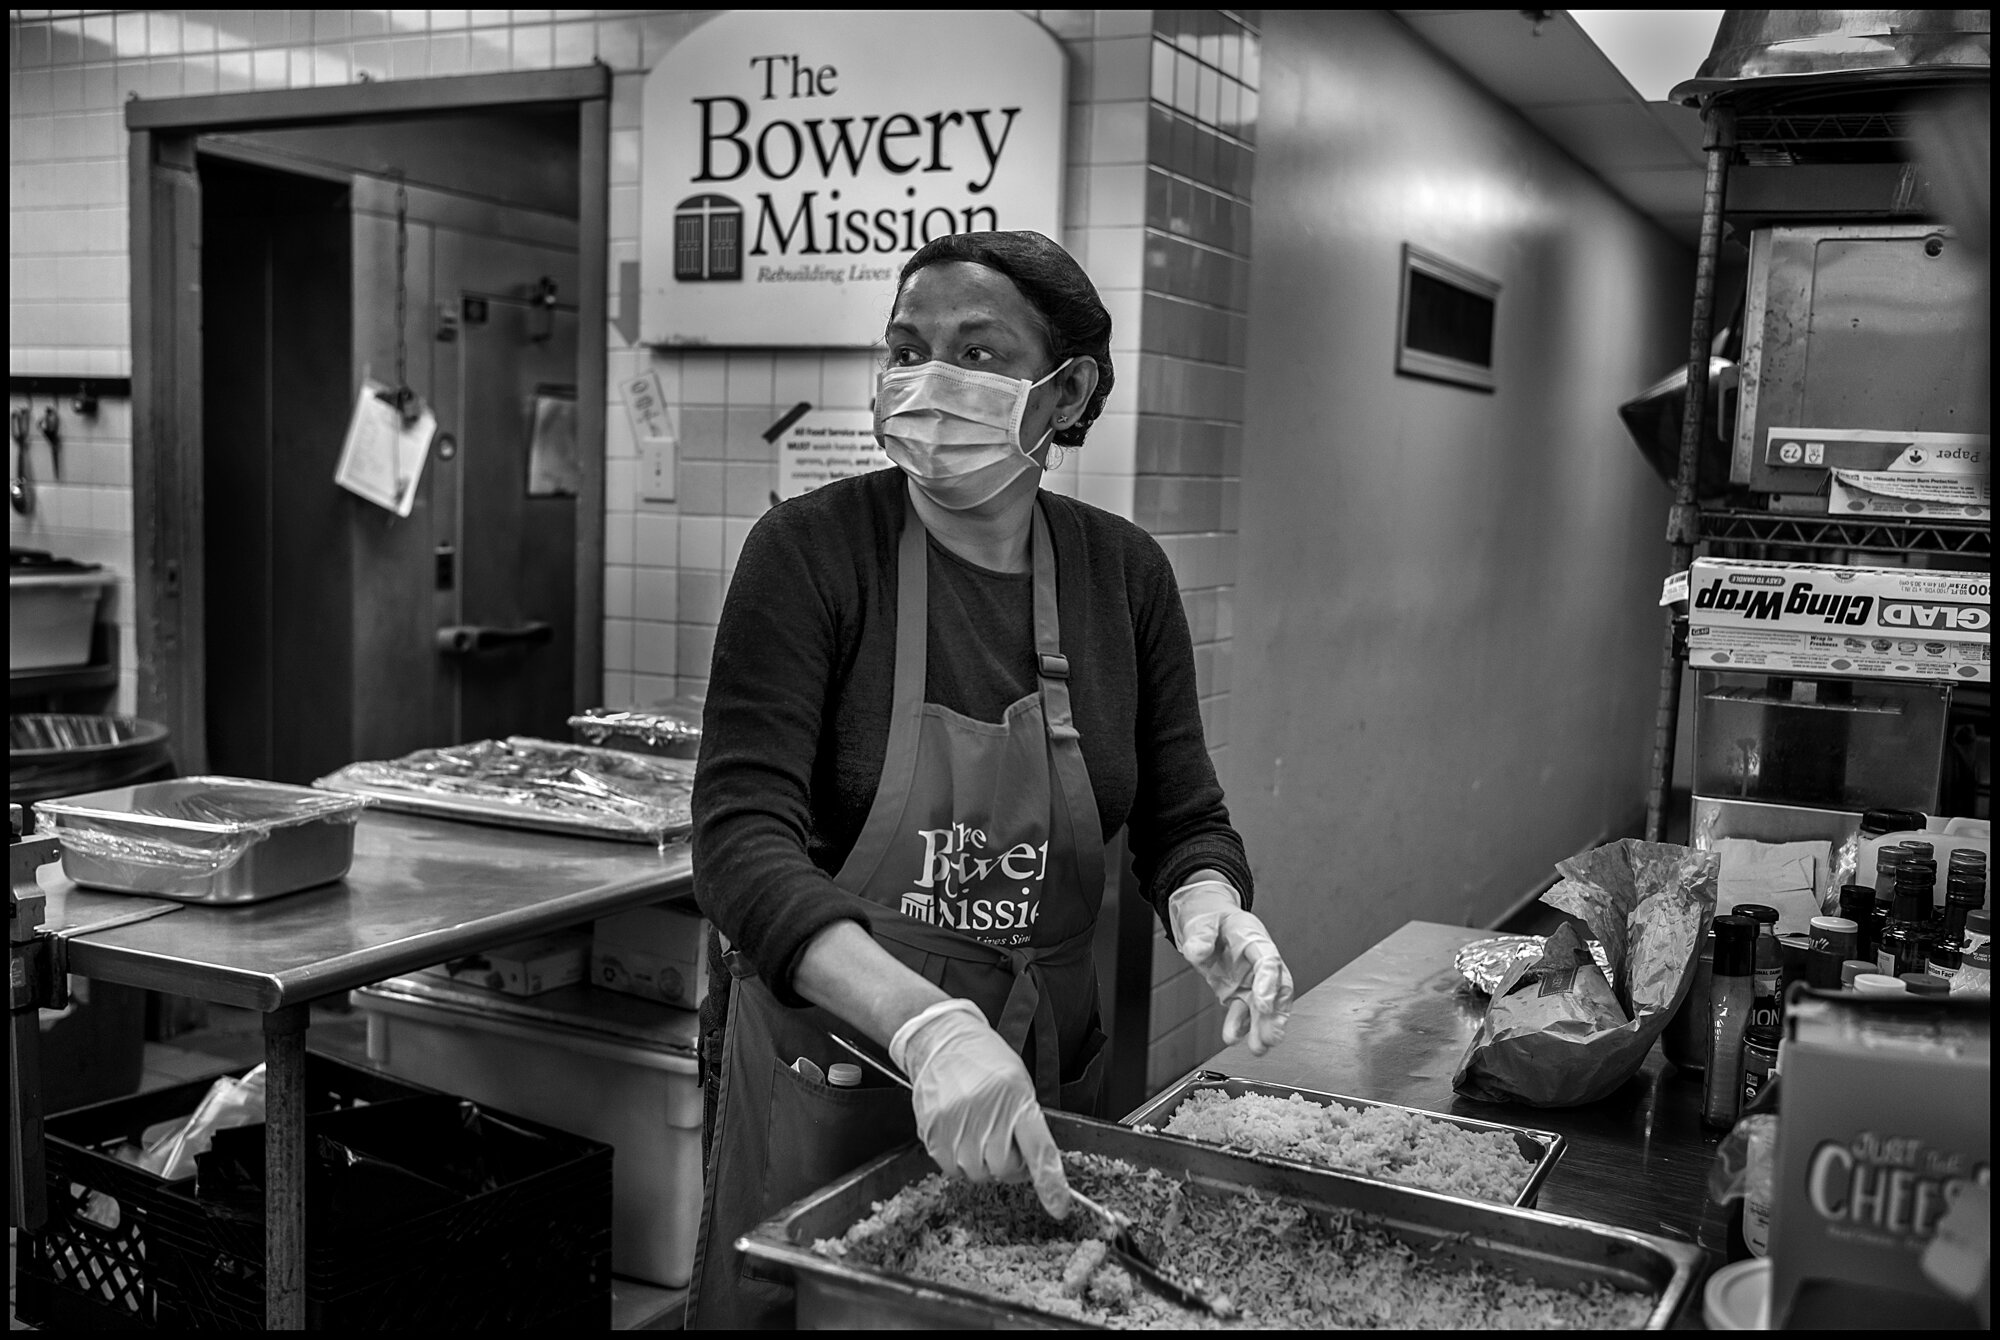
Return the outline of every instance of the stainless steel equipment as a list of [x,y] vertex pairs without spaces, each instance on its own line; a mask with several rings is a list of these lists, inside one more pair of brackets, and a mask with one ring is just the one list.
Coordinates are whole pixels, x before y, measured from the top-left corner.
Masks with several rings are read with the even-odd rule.
[[[1216,1071],[1196,1071],[1174,1084],[1123,1119],[1121,1124],[1136,1128],[1157,1128],[1158,1137],[1178,1143],[1203,1144],[1165,1133],[1164,1128],[1175,1111],[1195,1093],[1220,1091],[1233,1098],[1252,1093],[1283,1099],[1295,1094],[1320,1105],[1336,1103],[1355,1109],[1386,1109],[1480,1133],[1501,1133],[1514,1140],[1528,1168],[1513,1205],[1532,1208],[1542,1185],[1562,1154],[1566,1141],[1561,1134],[1316,1091],[1298,1087],[1226,1076]],[[1243,1157],[1281,1167],[1307,1171],[1326,1171],[1319,1165],[1281,1157],[1237,1151]]]
[[202,903],[248,904],[338,880],[347,873],[352,859],[356,821],[367,800],[274,783],[223,777],[195,777],[148,783],[42,802],[38,812],[51,819],[62,846],[64,873],[83,887]]
[[1837,83],[1856,86],[1951,77],[1983,78],[1990,67],[1990,12],[1977,10],[1744,10],[1725,10],[1710,52],[1694,77],[1671,90],[1670,100],[1691,105],[1705,95],[1737,93],[1753,89],[1815,87]]
[[1946,434],[1953,450],[1984,451],[1980,437],[1989,433],[1984,290],[1973,251],[1940,224],[1827,224],[1758,228],[1751,237],[1738,412],[1730,462],[1730,481],[1761,492],[1825,495],[1831,468],[1880,471],[1911,448],[1928,445],[1918,434]]
[[[1169,1171],[1215,1195],[1278,1194],[1319,1212],[1354,1211],[1377,1220],[1377,1226],[1414,1247],[1448,1261],[1483,1264],[1517,1278],[1570,1288],[1598,1281],[1655,1297],[1647,1328],[1669,1326],[1694,1286],[1704,1256],[1699,1248],[1654,1236],[1515,1207],[1492,1206],[1338,1174],[1252,1159],[1193,1142],[1177,1141],[1064,1113],[1049,1112],[1049,1128],[1059,1146]],[[754,1276],[794,1284],[801,1328],[1002,1328],[1095,1329],[1088,1325],[947,1285],[933,1284],[816,1254],[812,1242],[838,1236],[897,1191],[937,1169],[920,1146],[912,1145],[873,1161],[778,1213],[736,1242]]]

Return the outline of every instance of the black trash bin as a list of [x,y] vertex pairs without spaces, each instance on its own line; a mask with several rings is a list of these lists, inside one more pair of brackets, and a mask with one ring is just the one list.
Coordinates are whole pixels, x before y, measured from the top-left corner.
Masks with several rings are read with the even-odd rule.
[[170,733],[164,725],[134,717],[98,714],[32,713],[10,716],[10,803],[25,803],[90,792],[173,776],[174,769],[169,749]]
[[[35,713],[10,716],[10,802],[24,804],[173,776],[174,770],[168,747],[170,732],[162,725],[134,717],[87,714]],[[140,988],[100,981],[78,982],[64,1011],[42,1013],[40,1044],[43,1110],[55,1112],[132,1093],[142,1078],[148,993]]]

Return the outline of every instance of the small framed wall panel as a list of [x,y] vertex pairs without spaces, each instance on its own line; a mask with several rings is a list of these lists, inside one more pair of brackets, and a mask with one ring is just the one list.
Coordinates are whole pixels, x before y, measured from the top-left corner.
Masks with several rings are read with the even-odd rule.
[[1402,255],[1401,298],[1397,351],[1397,372],[1489,391],[1495,389],[1494,362],[1495,319],[1501,284],[1435,254],[1405,242]]

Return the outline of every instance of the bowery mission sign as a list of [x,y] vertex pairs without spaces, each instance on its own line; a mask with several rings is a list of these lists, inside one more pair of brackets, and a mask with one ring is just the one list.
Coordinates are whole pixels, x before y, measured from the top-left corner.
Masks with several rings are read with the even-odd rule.
[[866,346],[880,337],[901,265],[923,244],[947,233],[1028,228],[1059,238],[1065,114],[1065,55],[1053,35],[1017,12],[945,11],[743,11],[721,14],[686,37],[649,72],[644,88],[642,178],[642,340],[661,345]]

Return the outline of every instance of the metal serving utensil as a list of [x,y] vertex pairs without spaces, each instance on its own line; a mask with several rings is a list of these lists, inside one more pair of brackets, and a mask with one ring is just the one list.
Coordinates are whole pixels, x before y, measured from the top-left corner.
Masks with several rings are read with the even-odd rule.
[[[1238,1318],[1239,1312],[1226,1296],[1202,1292],[1183,1282],[1177,1274],[1158,1264],[1138,1244],[1132,1233],[1129,1221],[1071,1186],[1069,1190],[1072,1199],[1108,1223],[1113,1230],[1113,1236],[1107,1240],[1107,1250],[1132,1274],[1150,1289],[1171,1302],[1227,1320]],[[860,1047],[837,1034],[828,1033],[833,1042],[905,1089],[913,1088],[908,1079]]]

